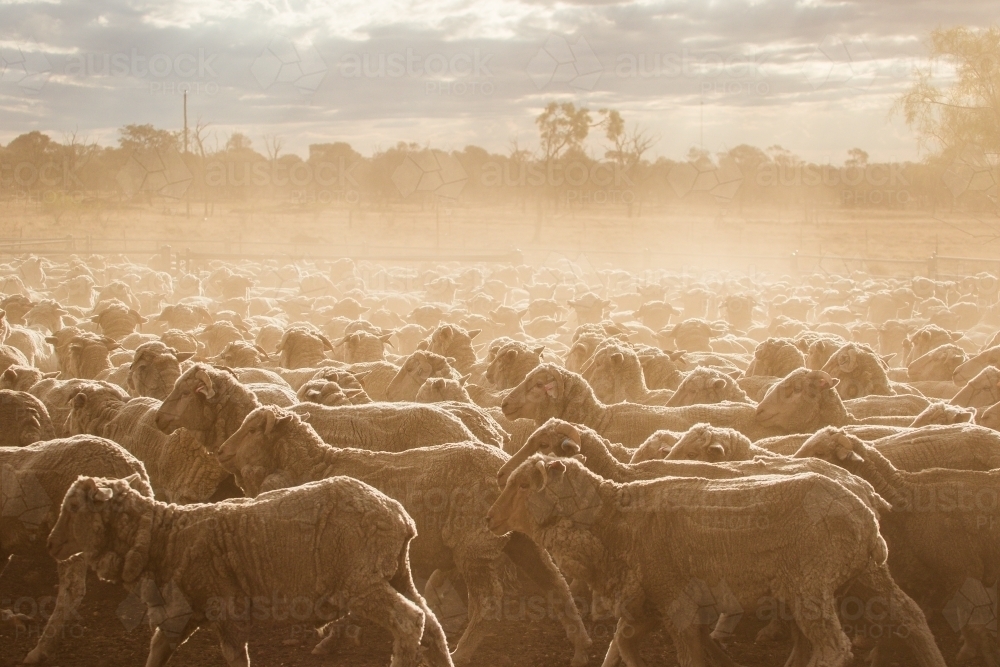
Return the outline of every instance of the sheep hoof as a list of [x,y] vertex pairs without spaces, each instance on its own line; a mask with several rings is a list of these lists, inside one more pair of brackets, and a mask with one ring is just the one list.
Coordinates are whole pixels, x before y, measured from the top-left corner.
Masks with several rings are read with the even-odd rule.
[[29,652],[23,660],[23,664],[39,664],[45,661],[47,657],[40,649],[36,647]]
[[571,661],[571,667],[583,667],[589,663],[589,656],[585,652],[575,653]]

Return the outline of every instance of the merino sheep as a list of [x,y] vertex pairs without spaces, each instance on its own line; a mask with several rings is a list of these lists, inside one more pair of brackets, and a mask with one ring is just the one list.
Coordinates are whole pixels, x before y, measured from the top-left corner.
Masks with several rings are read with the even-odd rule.
[[698,367],[689,372],[681,382],[672,396],[664,405],[672,407],[729,402],[753,404],[753,402],[737,381],[730,376],[717,369],[709,367]]
[[[79,475],[114,477],[140,476],[135,485],[142,494],[151,497],[152,493],[143,464],[116,444],[103,438],[86,435],[49,440],[18,448],[0,448],[0,536],[0,563],[5,564],[11,553],[27,556],[37,560],[46,556],[40,548],[44,543],[44,538],[56,523],[61,499]],[[35,646],[24,659],[24,663],[37,664],[52,656],[63,634],[64,624],[78,606],[86,592],[86,563],[79,557],[58,564],[59,587],[54,606]]]
[[171,348],[159,341],[145,343],[136,348],[127,377],[126,386],[130,394],[136,397],[146,396],[162,401],[169,393],[181,372],[181,363],[192,357],[194,353],[183,353]]
[[[894,623],[905,623],[917,665],[944,666],[920,608],[893,583],[885,564],[887,553],[873,510],[835,481],[811,473],[782,477],[757,477],[735,480],[673,478],[620,484],[599,477],[574,460],[533,455],[515,470],[488,515],[490,529],[499,536],[513,530],[523,532],[549,551],[567,575],[583,580],[616,611],[619,621],[613,644],[626,664],[637,664],[637,646],[658,621],[666,627],[684,664],[703,664],[703,634],[707,629],[697,611],[702,604],[713,604],[718,612],[733,614],[755,610],[761,600],[784,600],[783,608],[791,611],[796,631],[809,642],[797,641],[790,664],[810,658],[815,665],[841,665],[851,656],[850,642],[837,621],[835,593],[853,579],[881,600],[891,600],[898,613]],[[817,493],[845,510],[820,513],[818,520],[802,510]],[[725,604],[709,582],[727,581]],[[801,599],[825,609],[821,614],[805,613]],[[719,552],[747,555],[743,558],[717,558]],[[777,586],[773,573],[779,566],[783,576]],[[692,601],[682,612],[676,600]],[[755,521],[746,521],[746,513],[751,506]],[[692,588],[691,581],[707,582]]]
[[754,446],[746,436],[732,429],[715,427],[710,424],[696,424],[684,433],[665,456],[665,460],[684,460],[714,463],[725,461],[743,461],[752,459],[756,456],[775,456],[771,451]]
[[[818,432],[803,444],[796,457],[814,456],[838,465],[870,482],[892,507],[881,518],[881,529],[889,546],[889,569],[902,588],[911,595],[926,602],[933,608],[939,608],[961,591],[967,590],[970,579],[981,587],[996,581],[996,564],[1000,555],[1000,507],[971,500],[987,493],[994,499],[1000,480],[1000,471],[981,472],[961,470],[935,469],[912,473],[898,470],[875,448],[856,437],[834,428],[827,428]],[[971,617],[961,628],[966,644],[961,659],[984,654],[988,663],[994,650],[986,624]]]
[[[543,551],[517,537],[498,539],[486,531],[485,511],[498,494],[494,479],[506,456],[501,452],[465,442],[396,452],[376,452],[328,446],[311,426],[292,413],[273,408],[256,409],[218,451],[221,463],[235,475],[240,486],[252,496],[263,490],[300,484],[334,475],[348,475],[368,483],[401,502],[416,523],[418,538],[412,543],[413,568],[427,577],[435,570],[456,567],[468,586],[469,622],[452,655],[456,664],[467,664],[491,626],[483,602],[502,598],[504,588],[511,585],[504,565],[510,561],[524,569],[563,603],[570,599],[568,587]],[[590,641],[574,606],[569,603],[563,623],[575,646],[574,665],[587,663],[586,649]],[[444,503],[430,502],[431,492],[444,496]]]
[[456,380],[460,379],[461,374],[450,364],[456,360],[450,358],[446,358],[440,355],[422,350],[417,350],[407,357],[401,364],[395,376],[386,388],[386,398],[390,401],[411,401],[415,400],[417,393],[426,380],[430,378],[444,378]]
[[[393,665],[416,667],[421,643],[428,648],[426,655],[435,667],[452,666],[442,628],[415,588],[409,566],[409,547],[417,528],[399,503],[354,478],[336,477],[298,487],[269,492],[251,501],[180,507],[154,501],[133,488],[136,477],[121,480],[81,477],[69,488],[47,546],[51,555],[60,560],[79,554],[102,580],[122,584],[146,604],[152,635],[147,666],[161,667],[178,647],[205,623],[216,628],[227,663],[249,665],[247,644],[256,623],[278,620],[264,608],[277,590],[289,597],[300,596],[312,602],[309,620],[318,625],[330,620],[322,606],[352,613],[384,627],[393,637]],[[223,619],[212,608],[220,603],[253,606],[252,621]]]
[[50,416],[43,402],[29,392],[1,389],[0,394],[0,447],[22,447],[40,441],[50,440],[56,437]]

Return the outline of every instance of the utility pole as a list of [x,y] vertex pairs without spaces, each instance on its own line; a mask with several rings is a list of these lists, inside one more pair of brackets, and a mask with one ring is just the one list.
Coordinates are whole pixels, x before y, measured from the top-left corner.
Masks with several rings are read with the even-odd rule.
[[188,129],[187,100],[187,91],[183,91],[183,146],[185,154],[189,152]]

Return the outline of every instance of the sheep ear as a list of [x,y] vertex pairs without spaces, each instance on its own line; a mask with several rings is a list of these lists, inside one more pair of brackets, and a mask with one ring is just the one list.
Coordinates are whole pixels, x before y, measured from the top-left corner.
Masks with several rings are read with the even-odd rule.
[[99,487],[94,490],[91,495],[91,500],[98,502],[105,502],[113,498],[114,493],[112,489],[105,487]]
[[560,452],[565,456],[571,457],[580,453],[580,446],[570,438],[568,437],[562,440],[559,446]]
[[542,353],[544,352],[545,346],[539,346],[532,351],[536,356],[541,357]]
[[566,466],[564,462],[558,459],[554,460],[546,461],[543,465],[543,477],[546,486],[551,482],[560,481],[566,471]]
[[726,381],[721,378],[717,378],[711,382],[714,389],[719,390],[723,389],[726,385]]
[[48,336],[44,339],[46,343],[47,343],[54,346],[57,344],[58,340],[56,337],[52,336]]
[[471,373],[463,376],[459,378],[459,382],[460,386],[464,387],[470,378],[471,377]]
[[179,363],[188,360],[196,354],[193,352],[179,352],[175,354],[175,355]]
[[139,486],[138,485],[141,481],[141,477],[139,473],[134,473],[123,479],[128,483],[131,488],[139,490]]
[[480,329],[475,329],[468,332],[468,337],[469,335],[470,340],[475,338],[480,334],[482,330]]
[[616,352],[611,355],[611,359],[614,363],[619,364],[623,363],[624,358],[623,354],[619,352]]
[[842,446],[838,446],[835,452],[837,459],[843,462],[861,463],[865,462],[863,458],[851,449]]
[[721,444],[717,443],[713,443],[707,448],[707,452],[713,455],[720,456],[724,456],[725,452],[724,448]]
[[427,341],[426,340],[422,340],[417,346],[417,350],[424,351],[428,349],[429,345]]
[[87,395],[81,392],[76,394],[71,400],[72,407],[76,409],[81,409],[85,406],[87,402]]

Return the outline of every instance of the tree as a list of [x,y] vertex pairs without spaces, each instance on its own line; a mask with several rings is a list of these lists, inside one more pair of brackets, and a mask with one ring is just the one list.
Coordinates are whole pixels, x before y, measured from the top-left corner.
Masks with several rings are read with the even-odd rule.
[[[908,125],[916,130],[921,147],[933,147],[945,153],[973,143],[987,152],[1000,152],[1000,28],[994,26],[984,30],[973,30],[963,27],[936,30],[931,33],[930,64],[926,69],[916,69],[914,85],[896,100],[892,113],[901,113]],[[955,70],[953,76],[949,76],[949,85],[940,85],[934,79],[934,73],[943,64]]]
[[863,168],[868,165],[869,154],[860,148],[853,148],[848,151],[848,158],[845,162],[845,166],[849,168]]
[[606,136],[611,145],[605,152],[605,157],[616,162],[624,169],[630,169],[641,161],[643,155],[654,145],[659,141],[659,137],[654,137],[646,130],[641,129],[638,125],[634,125],[632,131],[628,132],[624,121],[618,110],[602,109],[598,112],[604,117],[600,124],[604,126]]
[[569,152],[582,152],[582,143],[587,138],[591,124],[591,117],[588,108],[578,108],[572,103],[562,103],[550,102],[536,119],[536,124],[539,128],[541,149],[545,160],[549,161],[557,159]]
[[132,124],[119,128],[119,144],[121,148],[129,151],[146,150],[152,149],[163,152],[171,150],[180,150],[180,132],[173,132],[156,128],[150,124],[138,125]]
[[227,140],[225,147],[225,151],[237,151],[250,150],[252,146],[252,140],[244,134],[239,132],[233,132]]

